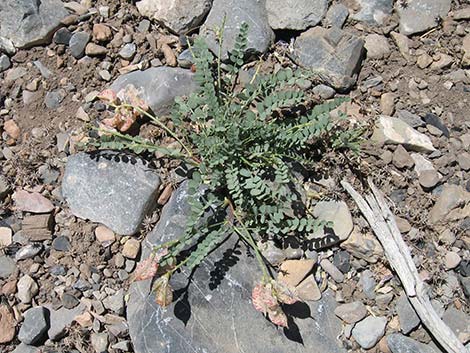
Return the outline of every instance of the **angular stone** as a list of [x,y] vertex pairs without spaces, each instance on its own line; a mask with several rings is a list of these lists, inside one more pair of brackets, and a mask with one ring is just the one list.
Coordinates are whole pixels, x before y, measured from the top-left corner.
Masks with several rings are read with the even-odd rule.
[[13,234],[12,230],[8,227],[0,227],[0,248],[6,247],[12,244],[12,234]]
[[315,279],[314,275],[310,275],[300,283],[296,288],[297,294],[300,300],[305,301],[317,301],[321,299],[321,292]]
[[174,102],[175,97],[182,96],[186,96],[193,92],[198,87],[193,81],[193,75],[191,71],[179,68],[159,67],[149,69],[142,71],[136,71],[121,76],[112,84],[110,88],[117,92],[126,88],[127,85],[132,85],[142,92],[141,98],[146,102],[155,114],[159,115],[168,113]]
[[469,67],[470,65],[470,34],[467,34],[464,38],[463,40],[462,47],[464,54],[462,58],[462,66],[467,67]]
[[380,243],[373,234],[369,233],[362,234],[358,229],[354,229],[348,239],[340,244],[341,248],[345,249],[355,257],[361,259],[365,260],[371,263],[376,263],[383,255],[383,249]]
[[393,8],[393,0],[355,0],[354,2],[357,7],[357,12],[354,12],[351,16],[354,20],[368,23],[370,25],[380,25],[384,24],[385,20],[391,15]]
[[71,326],[75,318],[79,315],[85,312],[86,308],[86,304],[80,304],[72,309],[68,309],[63,307],[55,311],[50,305],[48,308],[50,312],[50,327],[48,330],[48,336],[51,340],[56,341],[62,338],[66,333],[67,328]]
[[281,264],[278,276],[278,280],[290,285],[291,286],[296,286],[306,277],[308,273],[312,270],[315,263],[313,260],[286,260]]
[[167,0],[143,0],[136,3],[137,8],[141,15],[142,15],[155,20],[175,33],[180,34],[186,34],[200,25],[211,8],[212,0],[173,0],[170,5]]
[[5,71],[11,67],[11,62],[8,56],[4,55],[0,55],[0,73]]
[[69,238],[65,236],[59,236],[54,239],[52,243],[52,246],[55,250],[64,252],[70,250],[71,244]]
[[103,300],[103,304],[105,308],[119,315],[123,315],[124,313],[125,306],[124,297],[124,293],[123,289],[118,290],[114,295],[109,296]]
[[392,160],[394,165],[399,169],[411,168],[414,164],[414,161],[404,147],[400,145],[398,145],[393,154]]
[[0,175],[0,201],[3,201],[6,196],[8,195],[11,190],[9,183],[3,175]]
[[2,1],[0,4],[0,37],[4,37],[12,41],[17,48],[25,48],[50,43],[53,33],[60,25],[61,20],[66,17],[68,13],[60,0],[43,0],[39,1],[31,0],[17,0],[13,1]]
[[410,112],[406,110],[398,110],[396,113],[397,117],[409,125],[414,128],[418,127],[423,126],[425,125],[423,120],[417,115]]
[[408,62],[411,59],[410,50],[411,43],[410,39],[403,34],[392,31],[390,34],[401,54]]
[[39,193],[35,192],[30,193],[24,190],[18,190],[13,194],[13,198],[15,202],[15,207],[19,210],[26,212],[37,213],[47,213],[51,212],[54,208],[54,206],[51,201],[50,201]]
[[335,235],[342,241],[347,239],[351,233],[353,229],[353,222],[351,214],[347,205],[344,201],[319,201],[315,206],[313,212],[314,217],[320,220],[327,221],[331,221],[333,224],[333,230]]
[[371,138],[372,140],[382,144],[401,144],[409,150],[425,152],[433,152],[435,149],[429,137],[417,131],[403,121],[397,118],[385,116],[381,115]]
[[100,45],[98,45],[94,43],[88,43],[85,49],[85,54],[88,56],[92,57],[99,56],[103,56],[107,54],[107,49],[104,47]]
[[349,324],[354,324],[359,321],[366,317],[368,312],[365,306],[362,302],[357,301],[349,303],[340,305],[336,308],[334,312],[336,316],[337,316],[345,322]]
[[[387,57],[390,53],[390,47],[386,38],[383,36],[376,34],[370,34],[365,37],[365,42],[364,46],[367,51],[367,57],[371,59],[381,59]],[[386,114],[388,113],[383,113]]]
[[4,122],[3,129],[10,137],[16,140],[19,138],[21,133],[20,129],[16,123],[13,119],[9,119]]
[[457,207],[470,201],[470,193],[466,191],[463,187],[456,185],[448,184],[444,186],[441,194],[432,208],[429,213],[429,220],[432,225],[440,221],[444,221],[448,217],[450,212]]
[[66,28],[60,28],[60,29],[56,31],[54,35],[53,40],[55,44],[69,45],[70,40],[73,34]]
[[[182,353],[198,351],[217,352],[225,352],[229,350],[263,353],[278,353],[285,352],[308,353],[314,347],[320,352],[336,353],[345,352],[337,338],[341,331],[341,322],[333,314],[336,304],[333,294],[327,290],[320,301],[296,305],[287,313],[292,320],[291,329],[279,330],[253,309],[251,302],[251,293],[254,285],[262,278],[254,257],[246,255],[248,250],[237,237],[231,236],[216,249],[193,273],[190,282],[188,270],[172,275],[171,283],[175,294],[174,302],[167,308],[163,309],[157,305],[151,292],[151,280],[135,282],[131,285],[127,310],[127,319],[135,353],[178,352]],[[186,183],[182,187],[178,188],[163,209],[160,221],[144,242],[143,258],[149,255],[152,246],[177,238],[183,233],[189,212]],[[322,325],[312,325],[311,317],[315,318]]]
[[91,336],[91,343],[93,348],[96,353],[105,353],[107,352],[108,344],[108,334],[105,332],[101,333],[92,333]]
[[122,253],[124,257],[130,258],[131,259],[135,259],[138,255],[140,251],[140,243],[137,239],[131,238],[129,238],[124,245]]
[[5,279],[9,277],[10,275],[14,273],[17,267],[15,261],[10,258],[11,257],[0,255],[0,279]]
[[79,59],[83,57],[85,54],[86,45],[87,45],[90,39],[90,35],[88,33],[84,32],[75,32],[70,39],[69,43],[70,51],[72,55],[75,59]]
[[347,32],[335,27],[328,29],[320,27],[314,27],[303,33],[297,38],[294,44],[294,48],[293,57],[299,64],[321,74],[322,78],[328,84],[339,90],[344,90],[350,88],[356,81],[363,53],[363,40]]
[[33,297],[37,295],[39,291],[38,285],[36,283],[29,275],[24,275],[24,276],[20,278],[17,284],[17,294],[18,298],[22,303],[26,304],[31,303]]
[[399,25],[400,29],[400,33],[407,35],[423,32],[432,28],[438,25],[438,19],[441,18],[441,19],[445,18],[450,10],[452,0],[414,0],[407,2],[407,6],[404,7],[400,6],[397,7],[400,18]]
[[101,151],[89,154],[80,153],[70,157],[66,165],[62,188],[62,194],[69,205],[73,214],[79,217],[91,220],[105,225],[116,233],[124,235],[131,235],[138,231],[144,217],[156,207],[155,199],[160,183],[160,179],[157,173],[145,165],[144,161],[132,155],[110,151]]
[[420,154],[416,153],[411,153],[410,155],[414,162],[414,169],[416,173],[417,173],[419,177],[423,172],[428,171],[435,171],[434,167],[431,161],[430,161],[424,157]]
[[461,258],[459,254],[453,251],[448,251],[450,252],[447,252],[444,258],[444,264],[447,270],[453,269],[457,267],[460,263],[462,259]]
[[43,214],[37,215],[26,216],[21,223],[22,227],[22,232],[24,236],[28,239],[32,241],[40,241],[52,239],[52,234],[51,230],[53,229],[54,221],[52,214]]
[[470,19],[470,7],[466,7],[455,11],[453,11],[452,18],[455,20],[465,20]]
[[93,38],[99,42],[106,42],[112,39],[113,37],[110,27],[104,24],[99,23],[93,25]]
[[342,28],[349,15],[349,11],[347,7],[342,4],[333,4],[328,10],[324,19],[323,24],[327,26],[332,27]]
[[406,294],[402,294],[396,303],[396,311],[398,315],[401,330],[403,334],[407,335],[417,327],[421,322],[418,316],[411,305]]
[[13,340],[15,336],[16,330],[16,320],[10,307],[6,304],[0,302],[0,344],[4,344],[9,342]]
[[325,271],[334,281],[338,283],[342,283],[344,280],[344,276],[342,272],[332,263],[327,259],[323,259],[320,261],[320,265]]
[[23,314],[24,320],[18,334],[18,339],[22,342],[26,344],[37,344],[45,339],[46,333],[49,327],[49,319],[47,309],[43,307],[35,307],[28,310]]
[[385,328],[387,323],[387,318],[383,317],[376,317],[370,316],[356,324],[352,331],[352,335],[357,342],[362,348],[367,349],[374,347],[377,343],[383,336],[385,332]]
[[361,273],[360,278],[358,285],[362,290],[366,297],[372,300],[375,299],[376,295],[375,292],[375,288],[377,284],[373,275],[372,271],[368,270],[366,270]]
[[110,229],[106,227],[102,226],[98,226],[95,230],[95,234],[96,238],[102,245],[107,246],[113,243],[114,242],[116,238],[114,232]]
[[213,30],[217,27],[221,26],[223,18],[227,15],[225,24],[222,51],[222,57],[224,60],[228,58],[228,52],[234,49],[235,40],[239,33],[239,27],[244,22],[249,25],[248,38],[248,42],[246,52],[248,54],[253,54],[264,53],[274,40],[274,34],[269,26],[267,13],[264,1],[240,0],[214,0],[212,7],[204,24],[201,29],[201,35],[205,37],[209,47],[214,53],[218,53],[219,45]]
[[269,24],[272,29],[304,30],[310,27],[317,25],[323,18],[328,8],[328,0],[266,0],[266,6]]
[[49,92],[47,92],[44,101],[47,108],[51,109],[55,109],[59,108],[62,102],[66,96],[68,94],[62,89],[58,89],[60,90],[56,90]]
[[276,266],[283,262],[286,258],[286,256],[285,252],[281,250],[278,246],[275,245],[273,241],[268,240],[268,241],[262,243],[258,243],[258,246],[264,258],[272,265]]
[[455,307],[451,306],[443,313],[442,319],[457,336],[462,335],[468,335],[470,332],[470,316],[464,312],[455,308]]
[[135,43],[128,43],[124,45],[119,52],[119,56],[124,59],[129,61],[132,60],[137,51],[137,47]]
[[430,67],[433,70],[437,70],[437,71],[445,69],[451,66],[454,61],[453,57],[449,55],[442,53],[439,54],[439,58],[438,60],[433,62]]
[[401,334],[396,333],[387,336],[386,340],[388,347],[392,353],[439,353],[428,345],[419,342],[412,339]]

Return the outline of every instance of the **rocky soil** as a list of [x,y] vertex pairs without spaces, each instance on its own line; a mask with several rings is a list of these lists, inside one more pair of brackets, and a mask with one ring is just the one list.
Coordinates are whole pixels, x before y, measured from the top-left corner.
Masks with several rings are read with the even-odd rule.
[[[263,0],[174,0],[111,1],[3,0],[0,6],[0,351],[17,353],[34,352],[334,352],[435,353],[443,351],[420,322],[368,224],[338,182],[345,178],[360,188],[360,178],[371,177],[386,196],[423,280],[427,283],[435,308],[464,345],[470,345],[470,73],[470,7],[464,0]],[[106,107],[95,97],[105,88],[119,89],[130,83],[141,89],[144,98],[154,112],[164,117],[174,98],[194,91],[188,42],[200,34],[206,37],[211,49],[216,47],[213,30],[226,16],[224,56],[231,47],[241,22],[251,25],[247,53],[253,60],[262,59],[265,73],[286,66],[311,68],[319,77],[302,87],[321,100],[342,96],[353,98],[341,108],[355,124],[364,127],[365,137],[359,157],[327,156],[318,169],[318,178],[305,185],[316,218],[334,221],[333,233],[340,242],[326,248],[320,245],[325,234],[312,234],[312,247],[307,248],[294,244],[259,244],[267,261],[285,271],[280,276],[300,290],[306,303],[285,309],[290,314],[289,329],[279,330],[251,307],[250,291],[259,276],[252,255],[245,245],[231,238],[197,269],[188,283],[186,272],[174,276],[175,302],[166,310],[157,307],[149,292],[150,282],[130,282],[136,264],[150,252],[151,246],[177,236],[182,232],[188,208],[181,166],[156,158],[146,160],[123,152],[82,152],[92,126],[107,116]],[[170,146],[174,141],[143,123],[132,132]],[[253,64],[245,67],[248,78]]]

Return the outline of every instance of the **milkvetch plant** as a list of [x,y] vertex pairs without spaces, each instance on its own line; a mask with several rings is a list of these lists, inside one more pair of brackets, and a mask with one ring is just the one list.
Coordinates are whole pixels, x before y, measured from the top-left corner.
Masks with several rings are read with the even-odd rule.
[[[179,238],[158,246],[150,257],[142,262],[136,271],[135,278],[139,280],[157,277],[153,285],[158,303],[165,306],[172,302],[171,276],[183,266],[191,270],[200,264],[210,252],[229,236],[238,236],[252,248],[262,272],[260,282],[253,287],[252,300],[255,307],[277,325],[286,327],[287,319],[280,304],[291,304],[298,299],[294,288],[272,278],[267,264],[257,246],[258,241],[266,239],[282,240],[289,237],[297,237],[300,241],[326,224],[314,218],[303,203],[298,191],[299,181],[292,171],[293,164],[300,165],[307,170],[315,166],[322,152],[328,149],[357,148],[359,134],[353,130],[342,130],[330,118],[330,112],[344,102],[344,97],[316,105],[297,84],[309,77],[309,73],[299,69],[284,68],[272,74],[261,74],[259,64],[248,84],[239,85],[239,75],[244,64],[244,54],[247,47],[248,25],[242,24],[228,63],[222,63],[220,51],[215,57],[202,38],[197,38],[191,48],[194,59],[194,79],[200,86],[191,96],[177,98],[171,116],[173,126],[178,127],[178,132],[170,129],[161,120],[150,113],[146,104],[137,98],[138,94],[132,87],[122,92],[105,92],[102,96],[114,109],[114,117],[105,121],[101,140],[91,143],[102,148],[125,149],[140,153],[144,151],[156,152],[185,161],[192,168],[188,184],[190,211],[185,232]],[[123,133],[141,116],[145,116],[153,123],[162,129],[182,147],[177,151],[161,147],[155,143]],[[222,49],[223,28],[216,32]],[[195,249],[183,256],[189,248]]]

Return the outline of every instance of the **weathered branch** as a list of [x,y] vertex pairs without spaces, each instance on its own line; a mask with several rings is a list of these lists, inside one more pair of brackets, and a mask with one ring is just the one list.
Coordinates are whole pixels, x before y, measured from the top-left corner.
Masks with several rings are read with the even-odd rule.
[[369,178],[368,183],[372,193],[362,197],[348,182],[343,180],[341,184],[348,192],[354,200],[365,217],[382,245],[389,263],[396,272],[402,283],[409,300],[423,324],[440,344],[445,351],[449,353],[460,353],[467,352],[467,350],[454,333],[442,320],[431,305],[430,299],[423,281],[420,278],[409,249],[405,243],[398,228],[393,214],[387,204],[383,196]]

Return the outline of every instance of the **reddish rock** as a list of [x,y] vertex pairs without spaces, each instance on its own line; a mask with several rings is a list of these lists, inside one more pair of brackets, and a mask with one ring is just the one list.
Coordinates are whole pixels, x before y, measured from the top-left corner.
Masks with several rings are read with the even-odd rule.
[[4,124],[4,131],[12,138],[16,140],[17,139],[20,137],[20,130],[18,126],[14,120],[6,120]]
[[11,342],[15,336],[16,330],[16,321],[12,312],[10,308],[5,304],[0,304],[0,344]]
[[22,211],[36,213],[47,213],[51,212],[54,208],[52,202],[40,194],[36,192],[30,193],[24,190],[19,190],[14,193],[13,198],[17,209]]
[[278,278],[280,281],[292,286],[297,286],[307,275],[312,269],[315,263],[313,260],[288,260],[284,261],[280,267]]
[[94,24],[93,29],[93,38],[98,41],[101,42],[106,42],[112,39],[113,37],[111,29],[106,25],[102,24]]

